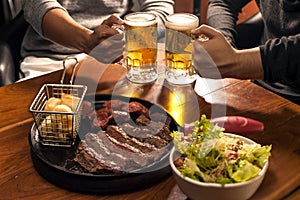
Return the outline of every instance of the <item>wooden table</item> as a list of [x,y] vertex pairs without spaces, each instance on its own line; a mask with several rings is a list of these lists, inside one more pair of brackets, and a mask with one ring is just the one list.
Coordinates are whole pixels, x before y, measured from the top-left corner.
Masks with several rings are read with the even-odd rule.
[[[163,106],[180,124],[194,120],[204,113],[208,117],[220,115],[239,115],[256,119],[264,123],[265,132],[251,135],[250,138],[262,144],[273,144],[269,168],[263,183],[252,199],[300,199],[300,186],[300,107],[250,82],[232,79],[227,79],[220,81],[213,87],[208,87],[204,80],[199,79],[194,88],[190,86],[175,87],[164,83],[162,73],[155,84],[143,86],[130,84],[124,77],[126,70],[118,65],[105,66],[90,58],[81,63],[76,79],[75,84],[86,84],[89,88],[88,93],[116,93],[131,96],[139,97]],[[186,199],[177,186],[174,179],[171,175],[159,183],[148,188],[125,194],[106,195],[84,194],[69,191],[58,187],[46,181],[35,170],[30,157],[30,149],[27,137],[33,122],[29,107],[40,88],[45,83],[58,83],[61,75],[61,70],[41,77],[17,83],[0,88],[0,180],[0,199],[112,199]]]

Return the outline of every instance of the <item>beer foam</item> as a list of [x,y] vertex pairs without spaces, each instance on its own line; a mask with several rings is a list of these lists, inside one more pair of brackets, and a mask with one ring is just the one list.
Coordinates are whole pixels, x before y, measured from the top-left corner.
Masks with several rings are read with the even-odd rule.
[[156,16],[154,14],[148,13],[133,13],[126,16],[125,17],[125,24],[130,25],[128,26],[132,26],[141,27],[150,26],[156,23]]
[[167,28],[169,28],[175,30],[190,30],[198,27],[199,20],[197,16],[186,13],[177,13],[167,16],[165,24]]

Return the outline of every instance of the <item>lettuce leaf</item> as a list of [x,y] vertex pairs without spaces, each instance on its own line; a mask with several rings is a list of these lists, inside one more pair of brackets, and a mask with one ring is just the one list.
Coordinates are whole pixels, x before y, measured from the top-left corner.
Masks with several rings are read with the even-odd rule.
[[236,182],[243,182],[251,179],[257,176],[261,170],[260,168],[246,160],[240,160],[237,164],[228,166],[228,171],[229,177],[233,179]]
[[249,161],[257,165],[261,168],[264,166],[268,159],[271,154],[270,150],[271,152],[272,145],[268,145],[262,146],[259,144],[255,144],[257,145],[245,145],[244,149],[238,152],[241,159],[244,159]]
[[171,133],[171,136],[173,139],[174,146],[176,150],[182,154],[186,154],[187,150],[188,151],[191,141],[192,140],[185,140],[185,137],[183,132],[182,132],[175,131]]

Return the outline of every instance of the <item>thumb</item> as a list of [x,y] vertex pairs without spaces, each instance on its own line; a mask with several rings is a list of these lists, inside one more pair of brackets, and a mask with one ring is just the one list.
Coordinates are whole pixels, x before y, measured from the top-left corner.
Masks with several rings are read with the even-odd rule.
[[208,40],[206,39],[211,39],[220,34],[222,34],[219,31],[207,25],[201,25],[199,28],[192,30],[192,34],[196,36],[201,37],[201,39]]

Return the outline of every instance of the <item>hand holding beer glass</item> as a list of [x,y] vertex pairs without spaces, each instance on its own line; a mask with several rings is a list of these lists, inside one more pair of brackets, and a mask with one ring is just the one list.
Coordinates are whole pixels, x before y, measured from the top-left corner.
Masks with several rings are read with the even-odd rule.
[[154,82],[157,78],[157,33],[157,22],[156,15],[151,13],[141,12],[137,12],[126,15],[124,19],[125,33],[125,51],[124,56],[126,64],[127,70],[127,79],[135,83],[149,83]]
[[176,13],[166,17],[166,23],[165,21],[166,31],[166,70],[165,74],[166,79],[169,83],[176,84],[189,84],[195,81],[196,75],[192,62],[193,40],[191,30],[198,27],[199,21],[198,17],[194,15],[186,13]]

